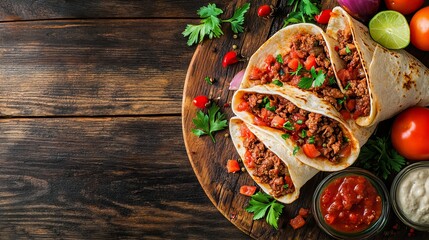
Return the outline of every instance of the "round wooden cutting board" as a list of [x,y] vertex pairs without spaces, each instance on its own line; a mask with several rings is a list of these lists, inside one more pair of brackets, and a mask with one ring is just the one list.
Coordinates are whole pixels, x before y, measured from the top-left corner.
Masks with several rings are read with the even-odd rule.
[[[221,61],[226,52],[233,50],[233,45],[237,46],[236,50],[245,58],[250,57],[268,38],[282,27],[283,20],[289,10],[286,5],[287,1],[251,1],[251,7],[245,18],[245,32],[234,36],[227,24],[223,25],[224,34],[221,38],[212,40],[205,40],[197,47],[187,73],[183,96],[182,114],[184,140],[191,165],[201,185],[212,202],[225,217],[241,230],[253,238],[258,239],[332,239],[316,225],[312,216],[308,217],[306,225],[295,231],[289,224],[289,220],[297,215],[301,207],[310,209],[314,190],[318,184],[328,173],[319,173],[304,185],[298,200],[291,204],[285,205],[279,221],[279,230],[275,229],[266,223],[264,219],[253,221],[253,214],[244,210],[250,198],[239,194],[239,188],[243,185],[257,185],[246,172],[232,173],[227,173],[226,164],[228,159],[238,159],[238,155],[229,136],[228,129],[215,133],[216,144],[212,142],[211,138],[207,136],[197,137],[190,131],[195,127],[192,121],[198,110],[192,103],[193,98],[199,95],[207,95],[221,107],[221,111],[227,115],[228,121],[233,115],[229,105],[234,92],[228,89],[231,80],[235,74],[246,67],[246,60],[225,68],[222,67]],[[279,9],[275,18],[265,19],[257,16],[257,7],[263,4],[271,4]],[[246,1],[227,1],[226,5],[217,5],[224,10],[223,16],[231,16],[236,8],[243,5]],[[335,0],[323,1],[322,9],[331,8],[337,4]],[[213,77],[216,81],[212,86],[203,79],[206,77]],[[393,223],[385,228],[390,228]],[[382,239],[383,235],[377,238]]]

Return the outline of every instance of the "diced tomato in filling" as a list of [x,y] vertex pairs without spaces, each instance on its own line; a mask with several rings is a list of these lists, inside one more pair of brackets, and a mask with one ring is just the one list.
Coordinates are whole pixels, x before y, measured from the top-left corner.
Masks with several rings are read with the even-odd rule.
[[294,71],[296,71],[300,63],[300,60],[297,58],[292,58],[288,63],[288,67],[290,68]]
[[342,86],[346,86],[348,81],[352,78],[351,77],[350,72],[346,69],[342,69],[337,72],[337,75],[340,80],[342,84]]
[[254,124],[260,126],[267,126],[267,123],[260,118],[256,116],[254,118]]
[[351,119],[351,115],[350,112],[344,109],[343,108],[340,112],[340,113],[342,116],[344,120],[348,120]]
[[282,129],[284,124],[286,121],[285,119],[281,117],[276,115],[276,117],[275,115],[271,122],[271,126],[275,128],[279,128]]
[[285,175],[284,179],[286,183],[287,185],[288,183],[288,188],[294,189],[294,185],[290,176],[291,175]]
[[231,159],[227,161],[227,172],[230,173],[234,173],[241,170],[241,169],[237,160],[233,159]]
[[249,129],[245,124],[241,124],[240,126],[240,130],[241,136],[242,137],[246,139],[254,139],[255,137],[255,136]]
[[340,151],[339,156],[342,157],[346,157],[350,156],[351,152],[351,146],[350,144],[346,144],[348,145],[346,146]]
[[338,178],[334,180],[322,191],[320,203],[321,212],[324,217],[325,222],[337,231],[352,233],[363,231],[367,228],[380,217],[382,210],[382,203],[380,195],[370,181],[365,178],[365,177],[357,175],[346,175],[348,176]]
[[237,107],[237,111],[244,111],[248,110],[249,106],[248,102],[244,101],[241,101]]
[[240,194],[247,196],[249,196],[249,197],[253,195],[256,191],[257,187],[256,186],[252,186],[244,185],[240,187]]
[[254,159],[251,152],[250,151],[246,151],[245,153],[245,157],[244,162],[248,168],[253,169],[255,166]]
[[317,149],[314,144],[309,144],[307,143],[302,146],[304,152],[306,156],[310,158],[313,158],[317,157],[321,155],[321,152],[317,150]]
[[312,67],[316,67],[316,59],[314,55],[310,55],[310,57],[309,55],[304,63],[304,67],[305,65],[306,70],[309,70],[307,71],[311,70]]
[[265,63],[270,66],[276,62],[276,60],[273,55],[270,54],[270,56],[269,54],[265,60]]
[[304,218],[300,215],[297,215],[296,217],[290,220],[290,222],[289,222],[293,229],[295,229],[295,230],[304,226],[306,222],[305,222]]
[[346,102],[346,109],[351,112],[355,109],[356,104],[356,100],[354,99],[348,99]]
[[261,78],[263,74],[263,73],[259,68],[255,67],[253,67],[250,74],[250,79],[253,80],[261,79]]

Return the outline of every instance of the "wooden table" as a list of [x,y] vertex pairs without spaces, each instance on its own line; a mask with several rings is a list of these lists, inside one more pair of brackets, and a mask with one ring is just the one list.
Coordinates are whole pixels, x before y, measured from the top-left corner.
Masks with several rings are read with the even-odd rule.
[[118,0],[66,1],[41,0],[37,1],[17,0],[1,0],[0,8],[0,164],[0,239],[116,239],[200,239],[204,238],[241,239],[249,238],[221,215],[205,195],[190,165],[182,137],[181,118],[182,93],[187,69],[196,48],[186,46],[186,40],[181,34],[187,23],[197,23],[196,9],[213,1],[223,8],[231,1],[145,0],[124,1]]

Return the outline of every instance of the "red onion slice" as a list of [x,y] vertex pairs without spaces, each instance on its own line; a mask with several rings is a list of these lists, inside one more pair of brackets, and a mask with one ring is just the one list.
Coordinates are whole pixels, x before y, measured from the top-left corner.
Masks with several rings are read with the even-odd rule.
[[244,68],[243,70],[239,71],[233,78],[230,83],[229,90],[238,90],[241,83],[242,82],[245,70]]

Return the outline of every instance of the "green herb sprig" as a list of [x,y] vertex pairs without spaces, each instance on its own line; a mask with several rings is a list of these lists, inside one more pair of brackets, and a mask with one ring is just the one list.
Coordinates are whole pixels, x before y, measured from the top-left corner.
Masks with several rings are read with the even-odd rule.
[[397,173],[406,165],[406,161],[404,157],[399,154],[392,146],[388,137],[377,137],[372,138],[368,140],[366,144],[362,147],[355,166],[361,167],[368,170],[373,172],[378,176],[384,179],[388,178],[390,174]]
[[283,27],[285,27],[290,24],[305,22],[314,22],[314,16],[320,13],[320,1],[310,0],[288,0],[287,5],[292,8],[291,12],[288,15],[284,20]]
[[192,119],[193,122],[196,128],[192,129],[192,133],[199,137],[205,135],[209,135],[214,143],[216,143],[213,133],[225,129],[227,126],[227,122],[225,114],[221,113],[219,107],[214,103],[212,103],[209,109],[207,114],[200,110],[196,113],[196,118]]
[[222,9],[216,7],[216,4],[209,4],[200,8],[197,12],[201,19],[200,24],[198,25],[188,24],[185,29],[182,33],[184,37],[188,37],[187,45],[191,46],[194,44],[202,42],[205,37],[208,37],[209,39],[218,38],[223,35],[223,31],[221,29],[221,24],[227,22],[231,24],[231,28],[234,33],[240,33],[244,31],[244,14],[248,11],[250,7],[250,3],[245,3],[244,5],[236,9],[232,17],[228,19],[224,20],[219,18],[218,16],[223,13]]
[[302,89],[308,89],[312,87],[312,86],[316,87],[320,87],[324,83],[325,79],[326,78],[324,73],[320,69],[317,73],[314,67],[312,67],[310,71],[311,77],[305,77],[301,78],[300,82],[298,83],[298,87]]
[[266,215],[266,222],[270,225],[276,229],[278,229],[278,220],[283,211],[284,205],[279,203],[271,196],[265,193],[259,192],[250,197],[249,205],[244,209],[248,212],[254,213],[253,220],[257,220],[262,218]]

